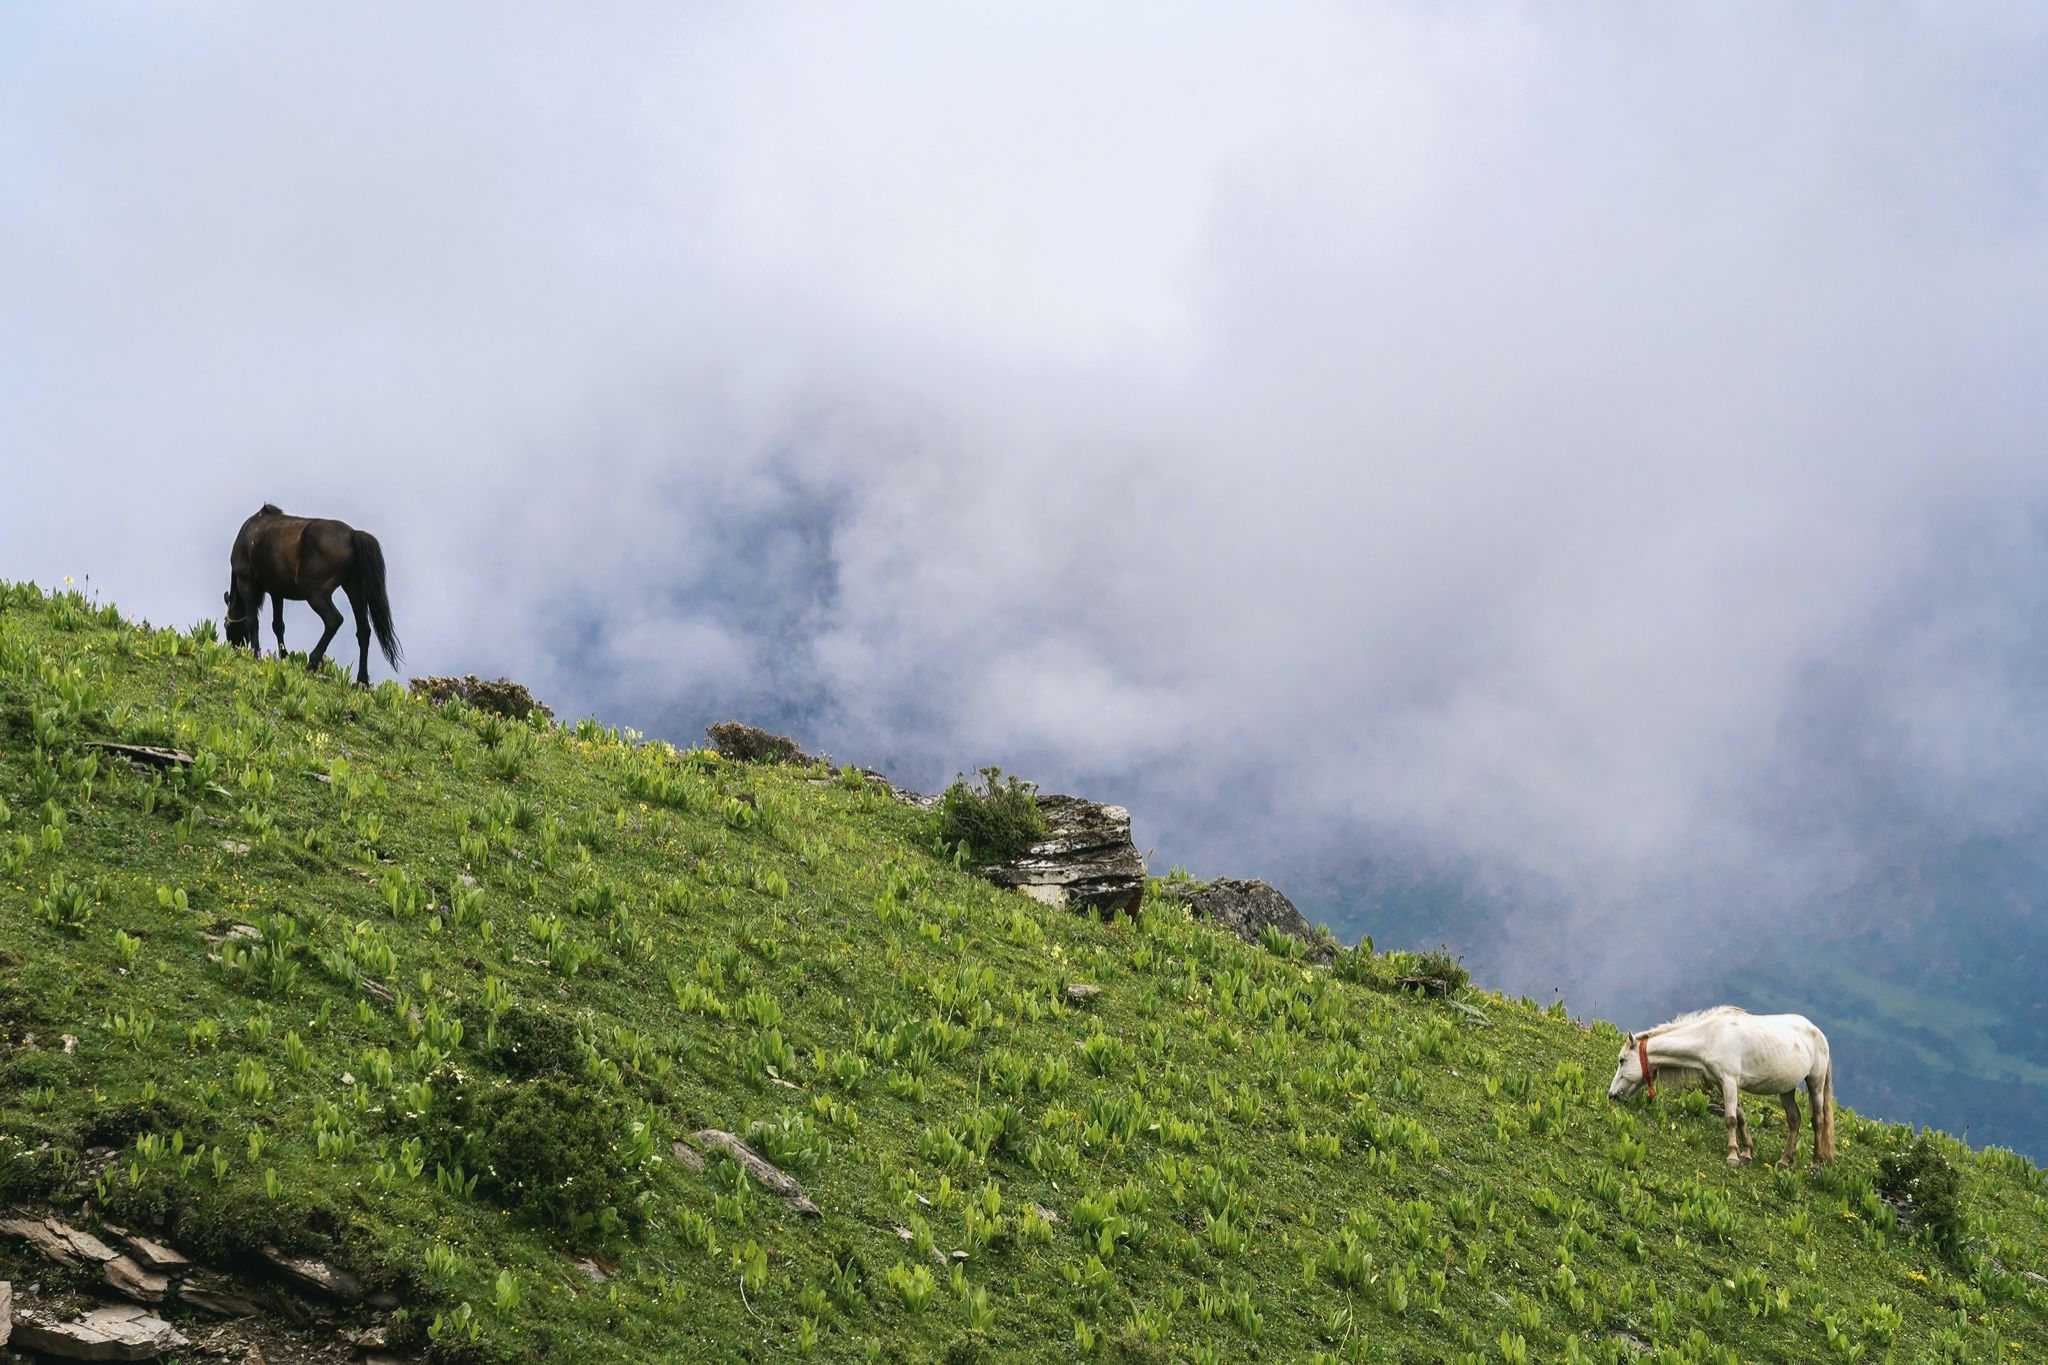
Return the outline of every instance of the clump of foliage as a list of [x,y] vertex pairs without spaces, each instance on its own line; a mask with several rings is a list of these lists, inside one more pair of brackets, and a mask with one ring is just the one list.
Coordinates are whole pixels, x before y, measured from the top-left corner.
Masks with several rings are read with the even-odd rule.
[[46,1136],[32,1130],[27,1133],[0,1132],[0,1205],[42,1198],[56,1194],[75,1173],[76,1154],[67,1147],[55,1144]]
[[550,1076],[527,1082],[480,1084],[449,1072],[441,1078],[448,1091],[436,1095],[433,1111],[425,1120],[431,1144],[447,1167],[475,1177],[478,1190],[503,1207],[574,1242],[586,1244],[629,1229],[638,1221],[635,1200],[640,1179],[622,1142],[633,1126],[622,1105],[608,1094]]
[[1964,1225],[1959,1172],[1936,1141],[1923,1131],[1909,1145],[1880,1157],[1875,1187],[1886,1198],[1908,1204],[1915,1222],[1942,1250],[1952,1252],[1960,1246]]
[[947,852],[965,844],[972,858],[995,862],[1015,856],[1044,836],[1045,824],[1036,799],[1036,785],[1012,775],[1006,778],[997,766],[979,768],[980,786],[972,785],[963,773],[941,794],[933,810],[930,827],[934,840]]
[[581,1069],[583,1053],[576,1027],[553,1013],[513,1003],[495,1023],[492,1057],[507,1074],[521,1078],[531,1078],[551,1073],[572,1077]]
[[1448,948],[1441,947],[1426,952],[1397,952],[1390,955],[1398,984],[1418,987],[1435,994],[1450,995],[1466,986],[1470,978],[1459,957],[1455,956]]

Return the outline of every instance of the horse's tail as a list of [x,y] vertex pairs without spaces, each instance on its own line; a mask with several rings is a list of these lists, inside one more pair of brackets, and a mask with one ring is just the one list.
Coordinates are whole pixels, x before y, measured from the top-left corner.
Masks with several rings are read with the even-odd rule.
[[395,669],[399,668],[403,656],[392,622],[386,584],[385,566],[379,543],[373,535],[363,530],[352,530],[353,571],[353,582],[366,601],[377,641],[388,663]]
[[1815,1160],[1822,1162],[1831,1161],[1835,1156],[1834,1105],[1832,1082],[1832,1062],[1823,1039],[1817,1085],[1810,1078],[1808,1087],[1812,1123],[1815,1135]]

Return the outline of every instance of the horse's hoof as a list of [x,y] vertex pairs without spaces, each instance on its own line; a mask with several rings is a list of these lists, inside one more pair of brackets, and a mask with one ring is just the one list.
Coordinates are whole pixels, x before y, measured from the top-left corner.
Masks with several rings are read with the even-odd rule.
[[1742,1158],[1739,1155],[1731,1154],[1726,1158],[1726,1163],[1732,1167],[1741,1165]]

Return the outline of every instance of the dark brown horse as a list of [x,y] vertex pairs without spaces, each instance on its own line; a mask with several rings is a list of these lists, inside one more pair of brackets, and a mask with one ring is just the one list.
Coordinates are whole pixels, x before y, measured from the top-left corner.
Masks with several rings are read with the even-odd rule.
[[347,595],[355,616],[360,655],[357,682],[367,686],[369,649],[372,627],[386,660],[397,669],[402,656],[391,620],[381,548],[373,536],[336,520],[294,517],[267,503],[241,526],[231,551],[231,586],[225,594],[227,642],[260,652],[260,613],[266,592],[274,598],[273,625],[280,656],[284,641],[283,604],[286,599],[308,601],[326,627],[308,659],[308,668],[318,668],[329,643],[342,624],[344,615],[332,600],[337,587]]

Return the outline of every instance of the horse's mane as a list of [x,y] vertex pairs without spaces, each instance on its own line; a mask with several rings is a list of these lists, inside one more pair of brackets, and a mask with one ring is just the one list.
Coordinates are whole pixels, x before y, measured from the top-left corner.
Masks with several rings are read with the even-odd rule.
[[1686,1013],[1653,1027],[1637,1031],[1636,1037],[1652,1037],[1701,1020],[1722,1015],[1747,1013],[1741,1006],[1725,1004]]
[[261,516],[268,515],[285,516],[283,509],[272,503],[265,502],[256,515]]

